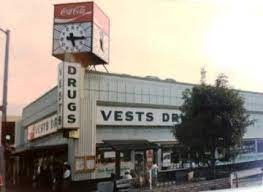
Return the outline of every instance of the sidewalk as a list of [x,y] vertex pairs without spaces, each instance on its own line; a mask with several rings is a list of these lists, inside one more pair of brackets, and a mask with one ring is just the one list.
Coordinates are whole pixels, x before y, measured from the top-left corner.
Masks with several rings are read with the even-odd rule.
[[34,189],[30,186],[14,186],[10,187],[7,187],[6,192],[51,192],[51,190],[45,189],[46,188],[42,189]]
[[[168,185],[166,186],[154,187],[153,190],[149,190],[149,188],[137,189],[132,189],[128,191],[133,192],[193,192],[209,190],[214,189],[223,189],[230,188],[230,182],[229,178],[223,178],[221,179],[217,179],[213,180],[196,182],[192,182],[184,184],[177,185],[175,184]],[[22,187],[21,186],[17,187],[12,187],[8,188],[7,192],[47,192],[52,191],[49,189],[34,189],[33,190],[31,186],[26,187]],[[85,192],[87,189],[83,188],[82,187],[81,191]]]

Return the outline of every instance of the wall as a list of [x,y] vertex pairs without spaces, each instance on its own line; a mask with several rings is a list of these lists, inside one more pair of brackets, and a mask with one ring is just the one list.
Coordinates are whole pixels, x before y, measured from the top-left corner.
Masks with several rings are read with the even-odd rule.
[[22,114],[22,126],[25,127],[44,118],[45,117],[50,115],[51,114],[56,112],[57,110],[57,87],[54,87],[54,88],[50,90],[36,100],[31,103],[24,108]]
[[17,123],[16,121],[15,130],[15,147],[16,147],[20,146],[24,144],[24,133],[25,133],[23,129],[22,128],[22,123],[23,122],[19,121]]

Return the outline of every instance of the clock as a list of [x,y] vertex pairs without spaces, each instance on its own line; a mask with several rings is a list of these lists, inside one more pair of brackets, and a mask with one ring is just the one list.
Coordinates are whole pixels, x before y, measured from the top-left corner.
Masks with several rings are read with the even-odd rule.
[[74,3],[58,4],[54,6],[53,38],[52,55],[57,58],[63,61],[69,62],[80,63],[84,67],[91,65],[109,64],[109,54],[110,32],[110,23],[109,19],[101,9],[93,2],[82,2],[80,3]]
[[95,24],[93,24],[93,30],[92,47],[92,52],[102,59],[104,62],[108,63],[109,59],[109,38],[108,34],[103,31],[100,27]]
[[91,22],[84,22],[82,23],[74,23],[60,24],[56,24],[54,25],[53,38],[53,54],[77,53],[88,52],[92,51],[91,50],[91,37],[92,27]]

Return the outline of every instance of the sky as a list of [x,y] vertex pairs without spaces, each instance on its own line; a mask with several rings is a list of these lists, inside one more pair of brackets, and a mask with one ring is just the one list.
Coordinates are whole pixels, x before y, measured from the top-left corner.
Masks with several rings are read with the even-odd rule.
[[[229,78],[230,85],[237,89],[263,92],[263,21],[263,1],[259,0],[113,0],[94,0],[110,18],[110,62],[107,66],[108,72],[143,76],[157,76],[162,79],[172,78],[180,82],[200,83],[200,68],[205,67],[207,74],[207,82],[212,84],[219,73],[225,73]],[[1,0],[0,13],[0,28],[11,30],[8,102],[8,115],[21,115],[22,108],[52,88],[57,84],[57,66],[60,61],[52,56],[53,4],[72,2],[83,2],[75,0],[44,0],[40,1],[32,0],[23,1],[19,0]],[[2,85],[5,37],[1,32],[0,37],[0,98],[2,101]],[[101,66],[98,70],[105,71]]]

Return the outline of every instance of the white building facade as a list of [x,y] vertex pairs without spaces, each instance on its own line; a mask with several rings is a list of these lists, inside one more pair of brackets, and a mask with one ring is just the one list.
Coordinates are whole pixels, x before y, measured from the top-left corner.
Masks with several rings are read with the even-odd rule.
[[[22,116],[22,121],[16,129],[17,138],[16,143],[16,154],[25,154],[25,151],[32,155],[31,151],[39,154],[36,158],[36,162],[43,162],[50,158],[52,160],[59,158],[64,161],[68,161],[72,168],[73,172],[72,179],[76,181],[81,180],[109,177],[112,172],[115,172],[115,155],[114,151],[106,145],[104,141],[126,141],[145,140],[150,143],[154,143],[160,147],[154,152],[150,150],[143,151],[130,149],[121,153],[121,174],[127,169],[138,169],[142,166],[147,166],[147,163],[158,162],[159,168],[174,169],[180,167],[180,162],[174,162],[172,149],[176,141],[171,131],[174,124],[178,123],[179,107],[183,104],[182,93],[185,89],[191,89],[194,84],[182,83],[170,79],[166,80],[161,80],[151,77],[142,78],[133,76],[89,71],[82,71],[83,76],[82,83],[80,90],[80,110],[79,115],[80,125],[76,138],[65,137],[65,133],[56,127],[57,103],[57,86],[38,99],[24,108]],[[249,141],[247,152],[237,158],[237,161],[243,162],[263,160],[263,130],[263,93],[240,91],[241,96],[245,99],[245,106],[252,119],[256,120],[255,124],[247,128],[247,132],[244,138]],[[140,158],[143,162],[142,164],[138,163]],[[54,152],[59,148],[58,153]]]

